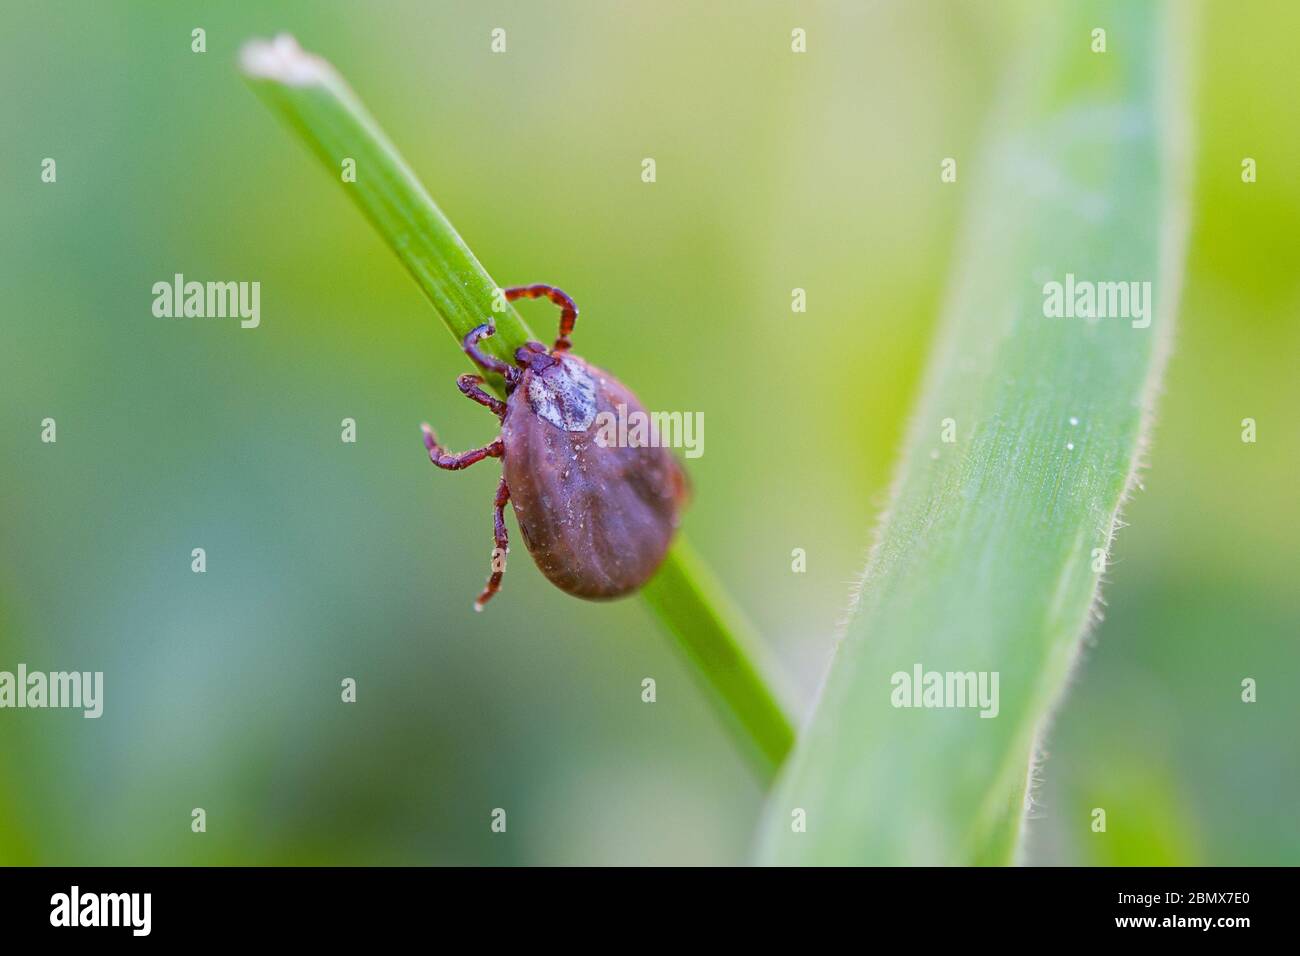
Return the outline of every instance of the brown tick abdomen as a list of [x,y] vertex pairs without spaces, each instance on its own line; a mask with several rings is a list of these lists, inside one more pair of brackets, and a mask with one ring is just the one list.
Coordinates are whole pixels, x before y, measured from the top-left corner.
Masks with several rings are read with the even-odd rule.
[[568,353],[555,355],[559,363],[540,372],[527,368],[509,399],[502,429],[505,477],[523,538],[538,567],[551,582],[569,594],[589,599],[614,598],[636,590],[656,572],[674,535],[686,494],[685,475],[668,448],[602,446],[596,438],[606,412],[617,419],[622,404],[624,419],[645,411],[634,395],[609,374]]

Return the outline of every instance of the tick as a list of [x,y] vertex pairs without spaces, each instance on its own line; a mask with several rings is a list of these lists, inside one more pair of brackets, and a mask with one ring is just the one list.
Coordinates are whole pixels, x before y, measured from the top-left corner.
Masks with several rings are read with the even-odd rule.
[[421,426],[431,462],[445,470],[459,470],[489,458],[502,458],[502,475],[494,500],[494,546],[490,575],[474,606],[479,611],[499,589],[509,548],[503,510],[511,502],[524,542],[541,572],[562,591],[585,599],[611,599],[635,591],[656,572],[673,537],[687,497],[686,477],[672,452],[656,443],[625,448],[596,442],[598,415],[645,411],[636,396],[615,378],[568,351],[579,311],[571,298],[557,287],[539,284],[503,289],[506,300],[546,297],[561,309],[559,333],[552,348],[533,340],[516,350],[514,366],[481,352],[477,344],[496,331],[490,322],[476,327],[462,340],[465,353],[484,371],[501,375],[505,381],[505,402],[483,391],[483,376],[467,373],[457,377],[461,393],[492,411],[501,421],[500,435],[482,447],[454,454],[443,448],[427,423]]

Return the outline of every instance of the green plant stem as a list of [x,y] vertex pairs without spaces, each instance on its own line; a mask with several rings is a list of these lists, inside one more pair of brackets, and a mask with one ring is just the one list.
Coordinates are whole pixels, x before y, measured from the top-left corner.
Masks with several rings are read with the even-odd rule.
[[[511,306],[499,300],[497,286],[339,74],[324,60],[301,50],[291,38],[281,36],[273,41],[250,41],[241,53],[242,70],[253,87],[305,140],[397,254],[436,309],[456,343],[490,316],[496,322],[497,334],[483,343],[486,351],[511,362],[516,348],[535,337]],[[645,599],[677,641],[711,695],[726,723],[763,780],[771,778],[794,743],[794,729],[758,664],[761,645],[746,621],[680,535],[657,575],[644,589]],[[355,182],[343,179],[344,160],[355,162]],[[498,379],[490,384],[501,394],[503,383]]]
[[681,646],[754,766],[766,776],[774,775],[793,745],[795,734],[790,721],[763,674],[775,672],[766,662],[762,649],[742,612],[730,601],[721,585],[684,538],[679,537],[656,576],[644,587],[643,596],[677,638]]

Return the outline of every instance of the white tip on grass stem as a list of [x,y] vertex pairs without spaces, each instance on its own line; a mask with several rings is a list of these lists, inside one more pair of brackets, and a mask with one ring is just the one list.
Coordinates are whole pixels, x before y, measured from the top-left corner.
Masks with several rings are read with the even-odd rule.
[[334,71],[327,60],[304,51],[292,35],[283,32],[271,40],[256,39],[248,41],[241,49],[239,59],[241,68],[248,76],[295,86],[306,86],[324,82]]

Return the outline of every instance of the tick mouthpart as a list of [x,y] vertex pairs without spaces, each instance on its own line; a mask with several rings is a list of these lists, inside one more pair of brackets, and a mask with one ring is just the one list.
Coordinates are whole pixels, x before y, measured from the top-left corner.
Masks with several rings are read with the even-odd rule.
[[546,346],[540,342],[530,341],[516,350],[515,355],[516,361],[523,367],[529,368],[535,372],[540,372],[559,363],[550,353]]

